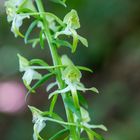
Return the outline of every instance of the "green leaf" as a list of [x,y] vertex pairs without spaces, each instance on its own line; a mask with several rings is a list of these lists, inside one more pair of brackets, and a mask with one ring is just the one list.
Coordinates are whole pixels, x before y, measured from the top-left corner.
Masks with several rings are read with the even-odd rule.
[[46,115],[48,117],[49,116],[54,119],[61,121],[64,121],[59,115],[53,112],[47,111],[43,112],[40,114],[45,117]]
[[29,41],[27,42],[32,44],[32,48],[35,48],[36,46],[40,41],[40,39],[39,38],[35,38],[33,39],[27,40]]
[[73,38],[72,53],[74,53],[76,51],[78,43],[79,39],[78,41],[78,35],[76,31],[72,29],[71,30]]
[[72,45],[67,41],[62,40],[58,39],[54,40],[54,42],[55,43],[57,47],[61,47],[62,46],[72,48]]
[[51,140],[55,140],[63,135],[70,130],[68,129],[65,129],[61,130],[55,134],[55,135],[48,139]]
[[68,108],[79,118],[81,117],[80,112],[81,111],[77,109],[74,104],[72,97],[66,97],[65,100],[65,102]]
[[70,135],[69,137],[69,135],[65,137],[64,140],[69,140]]
[[18,9],[17,13],[33,13],[35,11],[30,10],[32,9],[24,8],[20,8],[22,9]]
[[40,43],[41,49],[44,49],[44,45],[45,47],[44,42],[44,37],[43,39],[44,31],[42,29],[40,32]]
[[86,67],[82,66],[75,66],[80,70],[87,71],[92,73],[93,71],[90,69]]
[[50,0],[50,1],[63,5],[65,7],[66,7],[66,3],[65,5],[66,0]]
[[89,140],[94,140],[94,135],[90,133],[87,131],[86,132],[88,136]]
[[26,9],[24,8],[29,9],[30,9],[30,10],[35,12],[36,10],[36,9],[32,0],[23,0],[22,4],[19,6],[19,10]]
[[85,98],[79,93],[78,92],[79,103],[80,101],[81,105],[87,109],[88,109],[88,104]]
[[104,140],[104,138],[100,135],[98,134],[94,131],[86,127],[84,127],[84,129],[87,133],[89,135],[88,133],[90,133],[90,135],[92,135],[96,138],[98,139],[96,140]]
[[26,32],[24,40],[24,41],[26,45],[29,41],[28,40],[30,34],[37,24],[38,22],[38,20],[36,20],[32,22],[29,27],[27,31]]
[[53,95],[53,98],[50,104],[49,113],[50,111],[50,117],[51,117],[56,103],[58,96],[59,95],[55,95],[54,97]]
[[29,64],[32,65],[37,64],[43,66],[49,66],[49,64],[47,64],[44,60],[38,59],[33,59],[29,61]]

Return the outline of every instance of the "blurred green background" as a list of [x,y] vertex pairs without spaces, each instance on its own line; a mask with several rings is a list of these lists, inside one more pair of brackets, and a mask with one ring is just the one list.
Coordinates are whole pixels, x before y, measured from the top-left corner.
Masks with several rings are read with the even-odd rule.
[[[140,0],[67,0],[68,8],[66,9],[59,5],[48,2],[46,5],[46,0],[45,1],[47,11],[52,11],[62,18],[71,9],[77,9],[80,19],[82,28],[78,32],[89,40],[89,48],[84,48],[80,43],[76,53],[71,57],[76,64],[87,66],[93,70],[94,74],[84,73],[83,81],[87,86],[94,85],[99,89],[100,93],[99,95],[85,95],[89,103],[89,109],[92,120],[94,124],[102,123],[106,125],[108,129],[108,132],[99,132],[104,136],[106,140],[140,140],[140,72]],[[10,26],[7,22],[3,4],[5,0],[0,0],[0,140],[32,140],[32,125],[31,121],[32,117],[24,101],[24,96],[26,92],[21,80],[22,75],[18,71],[18,65],[17,52],[30,59],[35,58],[41,58],[51,63],[47,47],[42,51],[39,46],[33,49],[28,45],[24,45],[22,38],[14,38],[14,35],[10,31]],[[42,110],[47,109],[49,104],[45,90],[47,83],[45,83],[42,87],[38,89],[36,94],[30,96],[29,104],[34,105]],[[53,124],[48,124],[46,131],[43,131],[42,135],[45,135],[46,138],[55,132],[59,127]],[[57,104],[56,110],[60,115],[64,116],[62,103],[60,98]],[[67,53],[71,56],[70,51],[71,50],[65,49],[60,53]]]

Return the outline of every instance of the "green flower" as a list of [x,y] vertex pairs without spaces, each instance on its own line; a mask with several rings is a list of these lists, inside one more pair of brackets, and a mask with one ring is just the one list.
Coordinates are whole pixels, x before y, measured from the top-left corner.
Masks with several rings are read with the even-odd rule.
[[66,26],[62,31],[56,32],[55,37],[56,39],[59,35],[63,35],[72,36],[73,38],[72,52],[76,52],[75,51],[77,47],[78,41],[79,39],[83,45],[87,47],[88,47],[88,43],[86,39],[81,36],[77,34],[76,30],[80,28],[80,24],[78,15],[76,11],[77,10],[72,10],[64,17],[63,22],[65,25],[66,23]]
[[33,79],[34,80],[38,80],[42,78],[41,74],[34,70],[34,67],[29,65],[29,61],[25,58],[19,54],[18,53],[19,61],[20,71],[23,72],[24,72],[24,74],[22,78],[24,83],[27,87],[29,87]]
[[12,24],[11,30],[14,34],[16,38],[18,36],[25,37],[20,33],[19,29],[22,25],[23,24],[23,20],[27,18],[30,18],[30,16],[26,15],[20,15],[16,14],[14,17]]
[[5,2],[6,11],[7,15],[7,18],[8,22],[14,21],[13,20],[17,13],[18,7],[22,4],[23,0],[9,0]]
[[35,140],[42,139],[39,134],[44,128],[46,126],[46,122],[47,118],[42,116],[41,114],[43,113],[43,112],[34,107],[30,106],[28,106],[31,111],[33,116],[33,120],[32,121],[34,124],[33,130],[34,130],[33,136],[33,140]]
[[67,86],[66,88],[59,90],[57,90],[53,92],[49,95],[49,99],[50,98],[54,95],[57,94],[61,94],[66,93],[70,91],[73,94],[77,94],[77,90],[80,91],[84,92],[89,90],[94,92],[98,93],[98,91],[95,87],[89,88],[85,88],[85,87],[80,81],[80,80],[82,76],[82,75],[80,71],[72,62],[66,55],[63,55],[61,61],[62,59],[62,64],[67,67],[63,69],[65,70],[62,70],[62,78],[65,82]]
[[32,0],[9,0],[5,2],[6,11],[7,15],[7,18],[8,22],[12,22],[11,30],[14,34],[16,38],[18,36],[25,37],[20,33],[19,29],[22,25],[24,19],[31,17],[28,15],[30,14],[25,13],[25,15],[23,12],[19,13],[21,12],[17,12],[21,10],[22,12],[22,9],[31,9],[29,10],[35,11],[35,8],[33,4]]
[[[97,125],[89,124],[90,120],[90,117],[88,111],[86,110],[82,107],[80,108],[81,114],[82,119],[81,124],[86,127],[92,129],[96,129],[97,128],[101,129],[105,131],[107,131],[107,128],[103,125]],[[75,116],[75,120],[76,122],[78,118],[76,117],[78,116]]]

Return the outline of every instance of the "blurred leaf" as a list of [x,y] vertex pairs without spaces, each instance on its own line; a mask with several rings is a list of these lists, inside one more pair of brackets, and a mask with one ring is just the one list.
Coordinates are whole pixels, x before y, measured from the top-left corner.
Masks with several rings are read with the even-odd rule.
[[66,133],[66,132],[70,130],[68,129],[65,129],[61,130],[55,134],[53,134],[55,135],[48,139],[51,140],[55,140]]
[[24,40],[26,45],[29,41],[29,36],[33,29],[34,29],[38,22],[38,20],[36,20],[32,22],[26,32],[25,35]]
[[75,66],[80,70],[87,71],[92,73],[93,71],[90,69],[86,67],[82,66]]
[[65,7],[66,7],[66,3],[65,5],[66,0],[50,0],[50,1],[63,5]]
[[67,97],[66,99],[65,97],[65,102],[67,106],[72,112],[76,114],[77,117],[80,117],[80,110],[76,109],[72,98],[71,97]]
[[88,104],[85,98],[79,93],[78,92],[79,103],[80,101],[81,105],[87,109],[88,108]]
[[44,32],[45,31],[41,30],[40,35],[40,43],[41,49],[44,49],[44,45],[45,47],[44,42],[44,37],[43,39]]

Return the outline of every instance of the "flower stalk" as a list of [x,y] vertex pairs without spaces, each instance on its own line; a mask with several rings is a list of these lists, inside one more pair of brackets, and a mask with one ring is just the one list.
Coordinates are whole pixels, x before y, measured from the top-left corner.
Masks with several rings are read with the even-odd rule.
[[[89,124],[90,120],[89,114],[86,109],[85,100],[82,96],[82,92],[90,91],[94,93],[98,93],[98,90],[94,87],[86,88],[82,82],[81,84],[82,70],[92,72],[90,69],[82,66],[76,66],[70,59],[67,55],[59,55],[57,50],[61,47],[65,46],[70,48],[73,54],[76,50],[79,42],[81,42],[84,46],[88,47],[88,43],[86,39],[78,34],[76,30],[80,28],[80,23],[78,15],[76,10],[72,10],[65,16],[63,20],[58,17],[52,13],[46,12],[43,6],[42,0],[17,0],[9,0],[5,3],[7,14],[8,22],[12,22],[11,30],[17,38],[19,36],[24,38],[25,44],[32,44],[33,48],[39,43],[42,49],[45,47],[44,42],[47,41],[52,61],[51,67],[46,61],[40,59],[36,59],[28,60],[19,54],[18,53],[20,67],[20,71],[25,73],[22,78],[25,85],[29,91],[28,92],[26,97],[31,93],[35,91],[39,86],[45,82],[50,78],[55,76],[55,82],[51,83],[47,86],[47,93],[55,87],[56,85],[58,89],[49,94],[49,99],[52,98],[50,105],[49,111],[41,111],[35,107],[29,106],[29,108],[33,115],[34,130],[33,139],[36,140],[45,140],[40,135],[40,133],[44,128],[47,124],[48,121],[60,124],[64,129],[57,133],[48,140],[52,140],[62,135],[66,132],[69,132],[65,140],[79,140],[84,139],[81,134],[85,131],[89,140],[93,140],[95,137],[99,140],[103,140],[102,136],[101,136],[93,130],[97,128],[107,131],[106,127],[102,125],[95,125]],[[63,102],[67,119],[65,122],[55,111],[55,106],[57,99],[59,95],[61,95]],[[30,19],[30,16],[34,18],[25,35],[22,33],[20,31],[24,19]],[[30,34],[34,28],[39,28],[40,32],[37,38],[30,39]],[[52,0],[53,2],[58,3],[66,7],[66,0]],[[71,36],[73,40],[72,43],[64,39],[60,39],[60,36]],[[43,75],[37,70],[46,70],[47,74]],[[37,81],[32,87],[32,81],[37,79]]]

